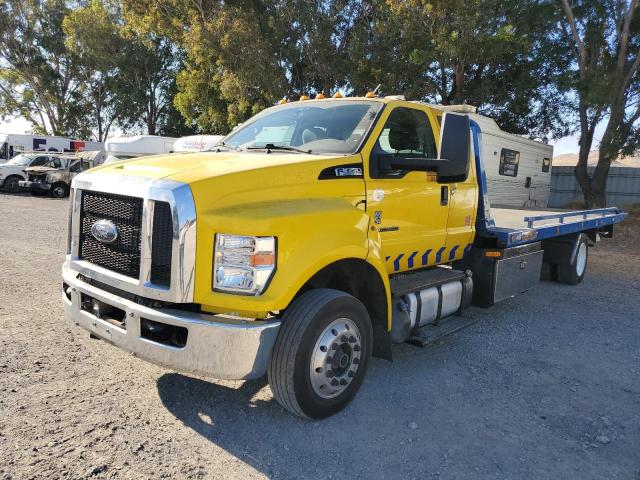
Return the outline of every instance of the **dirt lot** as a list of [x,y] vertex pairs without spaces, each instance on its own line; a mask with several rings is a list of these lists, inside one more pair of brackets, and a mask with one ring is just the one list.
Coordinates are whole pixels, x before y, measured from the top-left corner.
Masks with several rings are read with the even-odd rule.
[[194,378],[149,365],[79,331],[65,321],[60,300],[60,266],[64,257],[67,201],[0,194],[0,478],[248,478],[559,479],[640,479],[640,228],[625,228],[627,236],[592,250],[587,280],[575,288],[545,282],[526,294],[489,310],[473,309],[470,314],[480,319],[475,325],[425,350],[405,345],[394,347],[395,362],[375,360],[363,387],[353,404],[340,414],[320,423],[296,419],[279,407],[264,382],[223,382]]

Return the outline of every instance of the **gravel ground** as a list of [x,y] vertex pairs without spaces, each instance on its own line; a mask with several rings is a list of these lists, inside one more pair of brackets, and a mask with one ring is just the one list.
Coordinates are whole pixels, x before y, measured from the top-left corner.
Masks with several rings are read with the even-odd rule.
[[394,363],[375,359],[360,393],[345,411],[325,421],[303,421],[288,414],[273,399],[266,382],[222,382],[186,376],[145,363],[71,327],[64,318],[60,298],[60,271],[64,248],[68,201],[0,193],[0,454],[0,478],[267,478],[540,479],[640,479],[640,229],[632,231],[636,242],[611,241],[592,251],[586,281],[575,288],[546,282],[526,294],[487,310],[473,308],[469,314],[480,320],[471,327],[423,350],[409,345],[394,346]]

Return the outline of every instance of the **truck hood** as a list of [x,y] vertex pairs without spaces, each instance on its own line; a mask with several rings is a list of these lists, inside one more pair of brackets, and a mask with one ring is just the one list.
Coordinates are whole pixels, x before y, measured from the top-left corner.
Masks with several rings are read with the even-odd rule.
[[168,179],[190,183],[209,178],[256,170],[285,167],[301,164],[324,163],[328,165],[339,163],[353,163],[353,156],[312,155],[297,153],[235,152],[200,152],[196,153],[157,155],[104,165],[93,169],[92,172],[120,175],[143,177],[150,179]]
[[[151,184],[162,181],[174,181],[189,185],[194,197],[198,214],[203,214],[205,210],[229,209],[251,204],[257,205],[274,204],[278,202],[298,200],[305,201],[322,198],[358,198],[357,202],[365,196],[365,187],[362,172],[362,157],[358,154],[343,156],[297,154],[228,152],[204,152],[198,153],[159,155],[95,167],[75,177],[76,186],[90,184],[99,180],[113,186],[121,182],[137,184]],[[356,167],[357,169],[339,170],[339,167]]]

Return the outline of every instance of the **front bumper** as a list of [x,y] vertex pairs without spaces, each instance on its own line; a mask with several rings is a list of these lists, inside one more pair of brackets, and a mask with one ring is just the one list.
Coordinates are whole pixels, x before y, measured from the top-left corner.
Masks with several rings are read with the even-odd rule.
[[[66,292],[62,291],[62,299],[67,316],[72,322],[114,345],[150,362],[183,372],[199,374],[221,379],[255,379],[264,375],[280,328],[280,321],[251,321],[234,319],[215,315],[207,315],[172,309],[155,309],[146,307],[95,287],[77,278],[79,274],[64,264],[62,274],[64,283],[68,285],[69,300]],[[142,337],[141,330],[142,319],[188,329],[186,345],[181,348],[160,343]],[[81,308],[82,293],[126,312],[125,321],[126,328],[120,328]]]
[[48,192],[50,190],[51,186],[50,184],[30,181],[19,181],[19,184],[20,188],[24,189],[35,190],[44,192]]

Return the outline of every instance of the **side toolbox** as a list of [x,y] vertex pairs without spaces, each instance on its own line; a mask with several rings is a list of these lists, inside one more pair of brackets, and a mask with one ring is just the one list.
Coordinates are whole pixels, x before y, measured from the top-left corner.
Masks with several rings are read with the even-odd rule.
[[472,304],[477,306],[488,307],[498,302],[523,292],[529,289],[539,282],[540,278],[543,260],[543,253],[540,242],[504,249],[494,248],[474,248],[465,259],[455,263],[453,268],[462,269],[470,269],[473,273],[474,287]]

